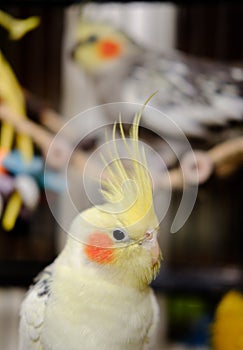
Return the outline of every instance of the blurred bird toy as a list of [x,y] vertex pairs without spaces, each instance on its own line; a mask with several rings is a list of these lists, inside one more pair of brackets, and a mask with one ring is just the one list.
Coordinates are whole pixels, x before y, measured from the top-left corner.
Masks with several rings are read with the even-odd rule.
[[128,35],[106,23],[98,23],[89,21],[82,18],[76,30],[76,44],[73,49],[72,54],[73,60],[79,64],[93,80],[100,103],[119,101],[137,102],[142,103],[151,92],[158,90],[158,94],[153,100],[153,106],[168,117],[159,114],[144,116],[145,125],[162,134],[177,138],[181,137],[174,123],[189,137],[207,139],[211,145],[228,136],[211,132],[214,127],[228,129],[230,120],[242,124],[243,116],[243,97],[242,99],[243,66],[229,66],[218,63],[209,62],[174,51],[162,53],[153,52],[138,45]]
[[217,308],[214,323],[212,327],[212,342],[213,350],[243,350],[243,297],[241,293],[234,291],[229,291],[223,298],[219,304]]
[[77,216],[71,225],[66,245],[61,253],[51,266],[47,267],[40,275],[36,284],[31,288],[22,305],[20,328],[20,350],[46,349],[61,350],[89,350],[96,349],[105,350],[109,349],[124,350],[148,349],[151,345],[158,320],[158,307],[153,293],[148,285],[158,272],[160,264],[160,251],[157,240],[158,220],[154,211],[152,186],[144,153],[140,148],[138,137],[139,121],[142,113],[135,115],[129,139],[125,138],[122,124],[119,125],[121,136],[131,158],[131,168],[127,170],[119,156],[115,136],[116,124],[113,131],[113,143],[110,147],[111,160],[104,160],[108,176],[101,181],[104,204],[87,209]]
[[[23,92],[21,87],[11,67],[6,60],[0,51],[0,98],[1,104],[6,104],[18,116],[27,118],[26,113],[25,100]],[[1,25],[10,32],[10,39],[15,40],[19,39],[29,31],[35,28],[39,24],[39,20],[37,17],[33,17],[23,20],[15,19],[2,11],[0,11],[0,25]],[[33,153],[33,146],[30,137],[22,134],[17,134],[17,146],[22,154],[26,161],[31,160]],[[11,148],[13,143],[14,133],[13,127],[7,123],[3,123],[1,127],[0,146],[3,149],[8,152]]]
[[[24,201],[25,205],[32,209],[37,205],[39,197],[39,191],[35,182],[31,177],[23,176],[14,178],[3,163],[10,156],[10,152],[14,141],[14,129],[12,125],[7,122],[3,122],[1,126],[0,144],[1,154],[1,164],[2,170],[5,174],[0,177],[2,190],[1,192],[7,204],[3,214],[2,226],[7,230],[12,229],[19,213],[22,201]],[[19,118],[27,118],[25,103],[25,98],[21,87],[12,69],[0,51],[0,101],[1,105],[5,105]],[[19,39],[29,31],[35,28],[39,23],[38,17],[31,17],[24,20],[20,20],[16,19],[4,12],[0,10],[0,23],[9,33],[10,39],[15,40]],[[16,144],[23,159],[21,159],[29,168],[33,158],[33,145],[30,136],[20,133],[16,134]],[[14,164],[18,167],[19,162]],[[6,184],[8,184],[7,188],[6,192]]]
[[[59,171],[66,159],[69,150],[69,146],[67,142],[59,142],[53,150],[53,155],[49,156],[45,166],[45,157],[48,149],[53,140],[54,135],[50,133],[40,125],[30,120],[26,119],[22,120],[16,117],[8,107],[0,105],[0,119],[10,124],[16,132],[28,135],[42,152],[44,156],[34,155],[30,161],[26,162],[19,150],[14,150],[10,152],[4,152],[0,153],[1,166],[0,171],[0,191],[6,204],[2,214],[2,225],[5,230],[10,231],[14,226],[23,205],[31,213],[37,206],[40,195],[40,190],[44,188],[53,192],[58,193],[62,192],[64,187],[64,180],[60,171]],[[76,161],[79,165],[85,163],[82,155],[78,154]]]
[[25,19],[17,19],[13,17],[5,12],[1,10],[0,11],[0,25],[4,27],[5,29],[9,31],[9,35],[10,39],[15,40],[21,39],[26,33],[34,29],[38,26],[40,22],[40,18],[36,16],[29,17]]
[[4,196],[6,203],[4,212],[2,214],[2,226],[7,231],[12,230],[14,226],[18,216],[20,213],[22,205],[31,213],[38,205],[40,195],[40,191],[35,176],[43,169],[43,162],[40,157],[34,156],[31,161],[26,163],[19,152],[17,150],[8,153],[3,160],[2,164],[7,173],[0,175],[0,193],[4,192]]
[[[2,221],[3,228],[10,231],[13,227],[21,209],[22,203],[31,211],[37,206],[39,198],[39,189],[36,181],[33,176],[33,167],[36,171],[37,162],[40,170],[40,159],[34,156],[31,136],[21,132],[16,134],[16,145],[18,150],[10,152],[14,141],[14,126],[6,121],[3,121],[1,126],[0,143],[1,164],[0,185],[0,190],[2,202],[1,215],[3,216]],[[10,112],[17,118],[22,120],[27,119],[24,94],[20,85],[11,67],[6,60],[0,51],[0,107],[4,106],[8,108]],[[38,25],[40,21],[38,17],[31,17],[24,20],[16,19],[4,12],[0,10],[0,23],[9,33],[10,39],[15,40],[22,38],[27,32],[33,29]]]

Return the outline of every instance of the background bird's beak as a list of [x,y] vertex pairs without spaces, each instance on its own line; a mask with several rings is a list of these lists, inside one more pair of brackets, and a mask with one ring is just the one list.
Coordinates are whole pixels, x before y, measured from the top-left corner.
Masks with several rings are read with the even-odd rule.
[[69,55],[72,60],[76,59],[75,58],[76,48],[77,50],[78,45],[74,45],[76,46],[72,46],[74,47],[70,50]]

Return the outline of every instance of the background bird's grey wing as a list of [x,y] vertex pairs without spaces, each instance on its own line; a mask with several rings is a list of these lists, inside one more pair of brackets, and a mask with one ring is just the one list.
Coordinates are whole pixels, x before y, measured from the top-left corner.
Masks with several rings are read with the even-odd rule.
[[19,334],[20,338],[19,345],[19,350],[42,350],[42,347],[40,343],[40,338],[42,326],[43,325],[45,308],[50,294],[50,290],[52,279],[52,272],[53,264],[46,268],[39,274],[35,280],[36,283],[31,287],[26,296],[22,304],[20,314],[20,325]]
[[[173,57],[168,56],[153,58],[135,67],[131,75],[124,81],[123,90],[123,99],[143,103],[152,92],[158,90],[158,94],[154,96],[151,104],[162,113],[152,117],[148,114],[144,113],[144,120],[148,126],[155,127],[158,131],[168,135],[178,137],[178,129],[179,128],[188,136],[203,138],[212,127],[228,127],[231,121],[242,124],[243,118],[243,68],[224,65],[187,57],[180,54],[179,53],[177,59],[174,53]],[[178,127],[173,127],[174,122]]]

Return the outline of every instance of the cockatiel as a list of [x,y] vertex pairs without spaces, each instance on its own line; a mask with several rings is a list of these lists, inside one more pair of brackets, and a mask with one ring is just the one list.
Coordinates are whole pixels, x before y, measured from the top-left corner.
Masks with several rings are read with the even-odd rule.
[[241,293],[234,291],[229,291],[223,298],[217,308],[214,323],[212,329],[212,342],[213,350],[243,350],[243,297]]
[[[0,51],[0,103],[7,105],[14,114],[19,117],[26,117],[27,119],[26,113],[25,98],[21,87],[10,65]],[[0,25],[1,25],[10,32],[10,38],[13,40],[18,40],[28,32],[38,26],[39,22],[39,17],[31,17],[24,20],[20,20],[16,19],[4,12],[0,10]],[[14,140],[14,128],[9,124],[5,122],[1,125],[0,143],[0,147],[6,151],[10,151]],[[30,137],[22,134],[17,134],[16,138],[17,140],[17,146],[26,160],[31,160],[33,153],[33,146]]]
[[149,93],[158,90],[158,94],[153,100],[153,106],[168,116],[169,120],[160,114],[150,115],[144,114],[143,120],[147,126],[153,128],[162,134],[178,138],[179,134],[174,122],[188,136],[204,139],[209,137],[213,127],[221,128],[228,127],[231,120],[242,124],[243,116],[243,100],[242,96],[243,72],[243,67],[231,66],[206,62],[206,61],[191,57],[176,51],[165,53],[158,53],[147,50],[138,45],[124,33],[105,23],[98,23],[81,20],[76,32],[76,43],[72,53],[73,58],[89,75],[94,80],[94,84],[100,103],[104,103],[117,101],[142,102]]
[[20,327],[20,350],[33,350],[37,349],[48,350],[90,350],[94,349],[105,350],[136,350],[149,348],[158,320],[158,306],[149,284],[158,273],[161,255],[157,239],[157,235],[159,223],[154,210],[152,186],[146,163],[145,155],[139,145],[138,136],[140,114],[136,115],[130,131],[130,138],[126,140],[121,122],[119,127],[121,136],[130,156],[131,166],[127,170],[119,157],[115,139],[116,125],[113,130],[114,147],[109,148],[112,162],[105,161],[107,175],[102,181],[102,193],[105,201],[103,205],[91,207],[77,216],[71,225],[66,245],[55,261],[39,276],[38,281],[30,290],[22,305]]

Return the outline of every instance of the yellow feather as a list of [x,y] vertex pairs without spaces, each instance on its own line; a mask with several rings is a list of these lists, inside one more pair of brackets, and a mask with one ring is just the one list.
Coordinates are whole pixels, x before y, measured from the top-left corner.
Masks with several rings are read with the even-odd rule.
[[108,150],[109,160],[108,160],[102,155],[101,157],[105,166],[105,170],[108,178],[101,180],[102,189],[101,191],[106,202],[110,209],[114,211],[121,221],[127,226],[136,225],[140,222],[143,226],[144,220],[157,221],[153,204],[153,193],[152,184],[147,163],[144,149],[139,143],[139,139],[138,135],[139,131],[139,125],[143,110],[149,100],[144,105],[140,113],[136,114],[129,133],[129,143],[125,136],[125,133],[120,119],[119,126],[121,139],[126,147],[128,153],[128,157],[131,164],[131,168],[126,168],[121,159],[118,149],[118,141],[116,137],[117,124],[114,124],[112,136],[112,147],[110,142],[109,145]]

